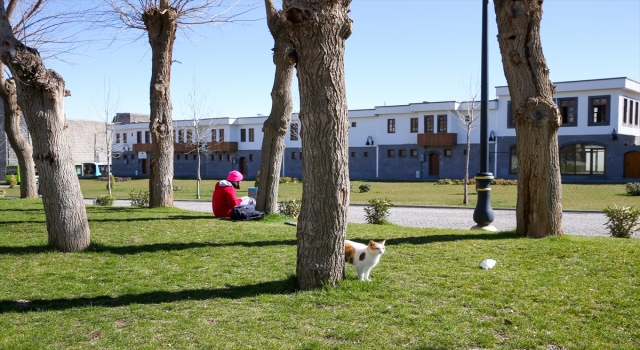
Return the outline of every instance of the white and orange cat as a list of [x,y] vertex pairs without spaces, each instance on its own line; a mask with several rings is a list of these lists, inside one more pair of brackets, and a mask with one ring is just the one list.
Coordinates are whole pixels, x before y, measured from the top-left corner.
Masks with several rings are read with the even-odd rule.
[[369,241],[368,245],[363,244],[347,240],[345,240],[345,262],[352,264],[356,267],[359,279],[365,281],[372,281],[369,277],[371,269],[379,263],[381,256],[385,251],[385,245],[386,240],[377,243],[372,240]]

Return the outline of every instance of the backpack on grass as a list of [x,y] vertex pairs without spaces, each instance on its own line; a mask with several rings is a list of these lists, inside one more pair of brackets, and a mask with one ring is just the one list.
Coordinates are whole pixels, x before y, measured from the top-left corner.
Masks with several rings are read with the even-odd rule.
[[230,216],[231,220],[236,221],[261,220],[264,218],[264,212],[254,210],[245,206],[237,206],[233,208]]

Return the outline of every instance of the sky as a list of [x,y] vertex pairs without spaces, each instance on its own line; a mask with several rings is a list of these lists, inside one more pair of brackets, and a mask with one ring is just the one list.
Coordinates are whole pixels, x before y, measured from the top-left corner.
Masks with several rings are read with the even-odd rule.
[[[350,16],[353,21],[353,35],[346,41],[345,66],[348,109],[367,109],[385,105],[401,105],[425,101],[462,101],[470,98],[464,89],[471,79],[480,79],[482,0],[352,0]],[[264,5],[244,16],[252,21],[214,27],[208,26],[194,27],[196,34],[177,36],[172,59],[179,61],[172,66],[171,89],[174,120],[188,119],[186,99],[195,79],[198,90],[213,107],[213,117],[250,117],[260,115],[268,116],[271,108],[271,91],[275,69],[272,60],[273,40],[264,21]],[[622,77],[640,81],[640,0],[548,0],[544,2],[541,29],[542,46],[553,82]],[[62,75],[72,95],[64,100],[67,119],[104,120],[103,110],[104,82],[109,80],[113,96],[118,96],[117,112],[149,113],[149,86],[151,71],[151,54],[147,40],[118,42],[105,49],[95,47],[90,51],[68,59],[72,64],[56,61],[46,61],[47,66]],[[506,86],[497,39],[497,28],[492,2],[489,9],[489,98],[495,98],[495,86]],[[297,80],[292,87],[295,105],[294,112],[298,110]],[[140,31],[132,30],[131,35],[140,35]]]

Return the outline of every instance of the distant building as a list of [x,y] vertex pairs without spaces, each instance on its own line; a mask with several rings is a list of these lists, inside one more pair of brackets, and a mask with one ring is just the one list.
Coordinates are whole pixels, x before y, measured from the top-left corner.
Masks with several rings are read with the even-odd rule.
[[[458,123],[452,111],[464,109],[466,102],[445,101],[414,103],[396,106],[378,106],[371,109],[349,111],[349,157],[351,179],[370,180],[432,180],[463,177],[466,147],[466,128]],[[558,132],[562,180],[570,182],[620,182],[640,179],[640,127],[639,123],[640,83],[626,78],[612,78],[556,83],[555,99],[564,120]],[[201,120],[198,129],[205,135],[199,140],[208,153],[203,157],[201,175],[206,178],[224,178],[230,170],[239,170],[248,178],[254,178],[260,167],[264,116],[243,118],[217,118]],[[489,101],[489,127],[491,131],[489,167],[497,178],[516,179],[518,169],[515,132],[511,119],[509,90],[506,86],[496,87],[496,99]],[[147,122],[134,122],[115,126],[114,149],[121,151],[113,161],[115,173],[121,176],[148,176],[148,160],[151,149]],[[175,177],[194,178],[196,171],[196,165],[193,142],[196,131],[192,121],[174,120],[175,164]],[[286,147],[282,161],[282,176],[302,178],[302,147],[299,135],[301,125],[297,114],[293,114],[291,123],[285,139]],[[479,126],[471,131],[471,148],[470,171],[472,177],[479,169]]]

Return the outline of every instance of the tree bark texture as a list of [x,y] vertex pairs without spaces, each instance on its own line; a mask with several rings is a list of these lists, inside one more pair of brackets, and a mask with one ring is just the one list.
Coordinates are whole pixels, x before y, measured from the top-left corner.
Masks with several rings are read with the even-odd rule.
[[350,190],[348,166],[348,133],[349,125],[344,74],[344,57],[345,41],[352,32],[352,21],[348,16],[350,0],[339,1],[331,0],[300,0],[291,2],[283,9],[285,18],[291,24],[290,37],[296,53],[301,106],[300,114],[303,161],[303,189],[301,209],[297,229],[297,278],[300,289],[306,290],[337,284],[341,278],[344,266],[344,241],[346,232]]
[[553,100],[555,88],[549,79],[549,71],[542,50],[540,35],[540,26],[542,15],[542,1],[535,0],[494,0],[498,30],[498,38],[505,74],[510,92],[513,120],[515,124],[518,159],[518,189],[516,213],[517,219],[516,231],[518,235],[536,238],[562,234],[561,180],[559,162],[559,153],[557,132],[561,124],[561,117],[558,109]]
[[2,100],[4,109],[5,131],[9,142],[17,157],[20,170],[20,176],[21,180],[20,187],[20,198],[38,198],[35,175],[35,164],[33,158],[33,152],[30,144],[23,135],[20,123],[22,112],[18,105],[15,79],[4,80],[4,64],[0,62],[0,97]]
[[173,173],[173,152],[174,142],[173,137],[172,106],[170,94],[170,77],[172,61],[172,52],[176,34],[178,14],[176,9],[163,2],[160,8],[151,8],[146,10],[142,17],[144,23],[146,27],[152,52],[152,72],[150,86],[150,130],[153,151],[150,158],[149,201],[151,207],[166,206],[173,206],[173,189],[172,185]]
[[46,217],[49,245],[66,252],[82,250],[90,245],[90,232],[84,203],[66,133],[67,126],[64,111],[64,97],[68,94],[63,79],[55,71],[46,69],[36,50],[26,47],[14,37],[4,9],[4,1],[0,0],[0,28],[1,42],[0,55],[2,62],[8,66],[16,79],[18,102],[22,109],[33,144],[34,159],[40,173],[44,209]]
[[[277,204],[282,157],[285,149],[285,136],[290,123],[293,104],[291,90],[295,60],[293,45],[289,39],[289,23],[281,21],[281,14],[275,9],[272,0],[265,0],[268,27],[274,39],[273,61],[276,68],[273,87],[271,92],[272,108],[269,117],[264,124],[265,131],[262,146],[262,158],[260,170],[260,181],[258,189],[256,208],[268,214],[275,213],[277,209]],[[284,1],[283,6],[287,5],[288,1]]]

